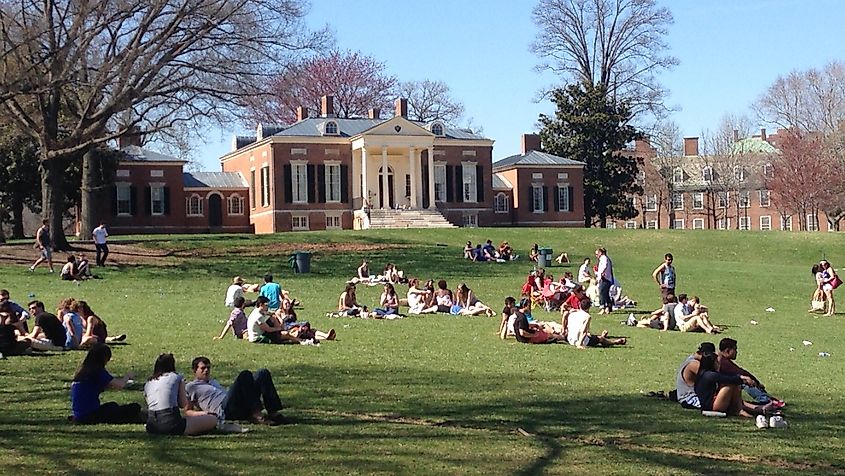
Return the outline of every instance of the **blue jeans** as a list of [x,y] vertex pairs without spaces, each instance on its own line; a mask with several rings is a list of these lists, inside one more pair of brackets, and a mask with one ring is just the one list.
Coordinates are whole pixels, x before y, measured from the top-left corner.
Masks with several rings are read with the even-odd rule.
[[599,296],[600,308],[605,309],[609,311],[613,311],[613,304],[610,296],[610,292],[611,282],[603,278],[601,278],[598,284]]
[[742,389],[754,400],[758,403],[765,404],[770,402],[771,398],[766,392],[756,387],[752,387],[742,384]]
[[376,308],[372,311],[378,316],[383,316],[397,314],[397,312],[395,308],[389,308],[385,309],[383,308]]

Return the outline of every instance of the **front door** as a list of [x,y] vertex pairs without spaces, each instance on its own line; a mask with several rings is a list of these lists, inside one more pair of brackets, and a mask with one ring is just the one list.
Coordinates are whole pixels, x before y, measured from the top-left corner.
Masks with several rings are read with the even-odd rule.
[[[396,203],[394,196],[394,176],[393,171],[389,166],[387,178],[388,184],[388,193],[386,197],[383,188],[382,176],[384,172],[382,168],[379,169],[379,204],[381,208],[394,208]],[[384,202],[386,198],[388,202]]]
[[222,200],[219,194],[213,194],[208,198],[209,206],[209,226],[213,228],[222,226]]

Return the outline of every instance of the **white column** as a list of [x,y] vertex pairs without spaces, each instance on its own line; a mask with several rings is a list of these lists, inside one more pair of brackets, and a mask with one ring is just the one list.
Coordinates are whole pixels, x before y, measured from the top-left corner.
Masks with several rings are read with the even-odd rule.
[[434,151],[433,147],[428,147],[428,159],[429,163],[428,170],[428,178],[429,198],[430,196],[429,205],[428,209],[435,209],[435,192],[434,179],[435,175],[434,170]]
[[360,176],[360,163],[355,159],[355,155],[356,151],[353,150],[352,154],[351,167],[351,177],[352,193],[353,199],[357,197],[361,197],[360,181],[355,178]]
[[387,147],[382,145],[382,173],[381,177],[382,191],[382,204],[381,208],[389,208],[389,198],[390,196],[388,188],[388,176],[387,153]]
[[409,150],[409,163],[410,185],[410,206],[415,209],[418,208],[417,189],[417,183],[416,162],[415,158],[416,154],[416,149],[412,147]]
[[367,161],[367,156],[366,147],[362,147],[361,152],[361,168],[362,186],[361,195],[363,199],[362,206],[365,205],[372,207],[372,204],[368,204],[369,198],[368,178]]

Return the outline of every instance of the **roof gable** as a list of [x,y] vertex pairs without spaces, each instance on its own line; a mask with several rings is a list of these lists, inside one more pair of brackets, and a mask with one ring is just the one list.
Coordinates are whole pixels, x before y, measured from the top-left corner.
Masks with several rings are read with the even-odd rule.
[[397,116],[387,120],[360,133],[361,136],[373,135],[386,136],[408,136],[431,137],[435,137],[435,135],[421,126],[401,116]]

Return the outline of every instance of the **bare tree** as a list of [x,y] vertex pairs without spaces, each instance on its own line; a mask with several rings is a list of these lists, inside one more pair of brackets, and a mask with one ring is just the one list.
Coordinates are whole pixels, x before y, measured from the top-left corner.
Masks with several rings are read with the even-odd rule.
[[71,161],[92,147],[121,136],[139,126],[148,132],[165,131],[177,124],[228,120],[247,97],[261,94],[264,81],[296,52],[324,44],[328,39],[326,31],[309,32],[302,23],[308,5],[302,0],[58,0],[0,0],[0,99],[4,111],[13,118],[19,128],[39,140],[44,217],[51,221],[54,248],[69,249],[61,227],[62,198],[59,184]]
[[422,81],[409,81],[401,83],[398,88],[399,97],[408,98],[409,118],[426,123],[436,120],[440,120],[454,126],[464,113],[464,107],[461,102],[451,97],[450,87],[442,81],[424,80]]
[[836,131],[845,119],[845,63],[837,61],[830,63],[820,70],[814,68],[804,71],[795,70],[784,76],[780,76],[755,103],[755,109],[762,122],[776,125],[783,129],[796,128],[805,133],[820,133],[826,135]]
[[678,64],[678,60],[667,53],[668,45],[665,40],[669,27],[674,21],[670,9],[657,6],[656,0],[540,0],[533,12],[533,20],[540,30],[530,49],[545,61],[538,68],[550,70],[571,82],[582,82],[605,87],[611,97],[630,101],[635,116],[647,110],[660,118],[668,111],[663,102],[667,92],[657,81],[657,74]]

